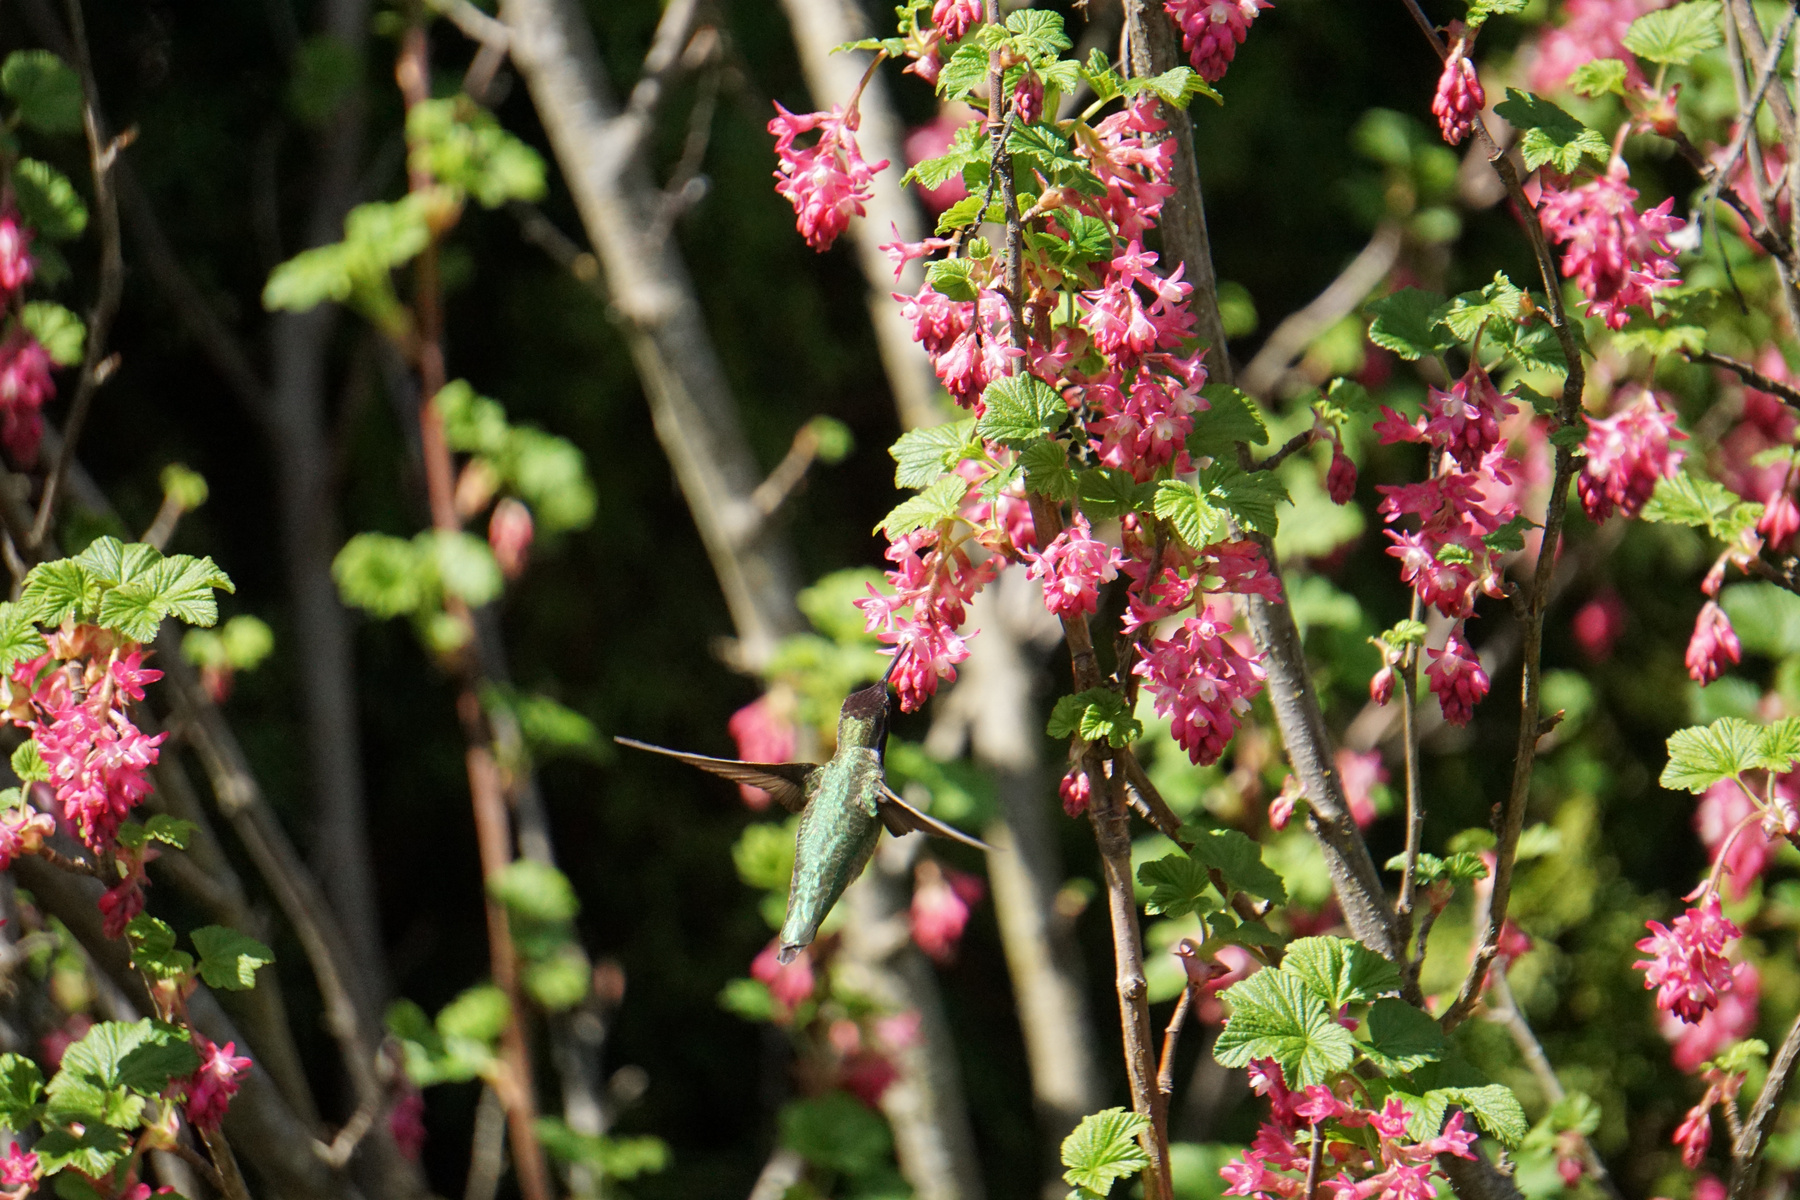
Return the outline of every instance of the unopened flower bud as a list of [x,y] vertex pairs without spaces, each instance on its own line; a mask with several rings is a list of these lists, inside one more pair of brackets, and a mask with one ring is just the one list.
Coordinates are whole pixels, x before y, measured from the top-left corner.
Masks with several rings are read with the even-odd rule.
[[526,567],[534,534],[532,517],[526,506],[514,498],[506,497],[496,505],[489,524],[489,544],[503,573],[509,579],[517,579]]

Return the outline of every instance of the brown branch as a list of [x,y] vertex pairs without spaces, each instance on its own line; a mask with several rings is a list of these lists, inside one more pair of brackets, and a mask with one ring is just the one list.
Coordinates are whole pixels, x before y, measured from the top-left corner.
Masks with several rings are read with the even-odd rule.
[[1749,364],[1737,359],[1706,350],[1692,351],[1683,350],[1683,355],[1693,362],[1720,367],[1736,373],[1743,381],[1756,389],[1778,397],[1790,406],[1800,410],[1800,390],[1793,385],[1773,378]]
[[[1753,131],[1757,114],[1775,74],[1780,56],[1800,14],[1800,6],[1790,6],[1764,56],[1756,82],[1745,102],[1741,104],[1737,129],[1727,148],[1724,160],[1711,167],[1711,177],[1701,201],[1696,207],[1704,211],[1719,194],[1720,189],[1737,164]],[[1753,178],[1760,178],[1764,170],[1760,162],[1752,165]]]
[[[1421,851],[1425,814],[1421,796],[1420,735],[1417,716],[1418,700],[1418,648],[1414,646],[1404,650],[1400,665],[1405,707],[1402,712],[1407,822],[1403,878],[1395,909],[1399,938],[1403,949],[1411,933],[1416,896],[1418,858]],[[1418,621],[1421,607],[1416,595],[1412,603],[1412,619]],[[1423,955],[1419,953],[1416,960],[1422,963]]]
[[80,0],[67,0],[66,9],[83,91],[83,116],[101,238],[100,279],[97,297],[88,314],[85,351],[81,371],[65,425],[63,444],[47,477],[30,535],[29,548],[33,552],[46,542],[73,459],[74,451],[89,413],[96,390],[115,371],[118,359],[106,351],[108,334],[122,296],[124,275],[118,207],[112,172],[118,154],[134,138],[132,130],[114,139],[107,136],[99,111],[98,90],[91,63]]
[[774,517],[802,486],[811,467],[818,457],[820,442],[816,428],[809,421],[797,431],[784,458],[752,493],[750,499],[765,523]]
[[1163,1099],[1163,1105],[1166,1112],[1173,1094],[1173,1076],[1175,1052],[1193,1001],[1195,989],[1191,983],[1183,990],[1165,1029],[1161,1055],[1157,1076],[1157,1088]]
[[1781,1045],[1741,1133],[1732,1145],[1728,1200],[1745,1200],[1754,1186],[1762,1158],[1785,1096],[1800,1062],[1800,1017],[1797,1017]]
[[1249,469],[1253,472],[1274,470],[1292,455],[1312,445],[1321,436],[1315,428],[1309,428],[1292,437],[1282,446],[1266,458],[1253,463]]

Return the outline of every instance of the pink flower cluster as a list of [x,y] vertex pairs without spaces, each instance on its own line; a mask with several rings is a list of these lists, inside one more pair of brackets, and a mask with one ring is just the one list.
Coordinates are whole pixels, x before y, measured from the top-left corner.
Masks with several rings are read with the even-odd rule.
[[1692,1074],[1730,1045],[1754,1033],[1757,1025],[1760,994],[1760,976],[1754,964],[1745,962],[1734,965],[1730,990],[1720,992],[1718,1004],[1697,1022],[1691,1024],[1666,1011],[1660,1013],[1659,1032],[1672,1043],[1671,1062],[1678,1070]]
[[202,1057],[201,1065],[183,1084],[186,1096],[184,1110],[190,1123],[199,1129],[216,1130],[225,1116],[231,1100],[252,1068],[252,1059],[234,1054],[235,1042],[229,1042],[220,1048],[196,1031],[192,1035],[195,1047]]
[[1576,69],[1598,58],[1616,58],[1626,64],[1628,86],[1642,86],[1644,79],[1634,56],[1624,48],[1623,38],[1633,21],[1646,12],[1666,6],[1667,0],[1567,0],[1561,7],[1563,23],[1540,34],[1530,69],[1530,89],[1540,92],[1559,91]]
[[1216,82],[1224,76],[1238,48],[1245,40],[1250,27],[1261,9],[1273,7],[1269,0],[1165,0],[1164,7],[1182,31],[1183,47],[1196,71],[1208,82]]
[[1577,491],[1590,518],[1602,522],[1615,511],[1627,519],[1636,517],[1650,498],[1661,479],[1673,477],[1686,452],[1672,446],[1673,440],[1685,440],[1687,435],[1676,428],[1676,415],[1664,407],[1658,395],[1645,387],[1635,402],[1625,401],[1610,418],[1589,418],[1589,432],[1583,447],[1586,463],[1577,481]]
[[1031,578],[1043,580],[1045,604],[1049,611],[1058,616],[1095,613],[1097,607],[1099,586],[1116,578],[1124,559],[1121,551],[1093,538],[1086,516],[1077,515],[1073,524],[1061,532],[1041,554],[1027,553]]
[[768,988],[774,1007],[772,1019],[778,1024],[787,1024],[792,1021],[795,1009],[813,996],[816,987],[811,949],[803,949],[790,963],[782,964],[779,959],[780,941],[776,939],[771,941],[751,963],[751,976]]
[[27,803],[21,803],[0,813],[0,870],[7,869],[16,857],[37,853],[46,839],[55,833],[55,820],[48,814],[37,811]]
[[1719,678],[1728,667],[1741,661],[1741,645],[1730,620],[1716,600],[1709,599],[1701,608],[1684,660],[1690,677],[1704,687]]
[[[109,850],[118,826],[152,789],[144,773],[157,761],[164,734],[147,737],[132,723],[126,709],[129,702],[143,700],[145,685],[161,677],[161,672],[143,667],[144,651],[134,646],[115,648],[103,658],[57,664],[56,650],[84,650],[85,633],[76,629],[59,636],[49,653],[15,666],[6,684],[7,711],[15,723],[29,729],[47,770],[62,817],[95,854]],[[99,633],[94,646],[103,652],[106,635]]]
[[[735,741],[740,759],[748,762],[783,763],[792,760],[797,752],[798,730],[788,716],[775,710],[769,695],[765,694],[735,712],[728,722],[728,731]],[[757,812],[767,808],[772,797],[763,789],[740,784],[740,793],[746,805]]]
[[1444,64],[1431,107],[1432,114],[1437,117],[1444,140],[1451,145],[1458,145],[1472,133],[1475,121],[1486,104],[1486,97],[1474,65],[1468,56],[1469,44],[1467,37],[1457,37],[1453,42]]
[[51,376],[52,362],[46,350],[23,325],[15,327],[0,344],[0,442],[19,465],[35,463],[43,432],[42,406],[56,394]]
[[1216,762],[1235,733],[1254,696],[1267,677],[1258,653],[1243,654],[1226,639],[1231,627],[1207,611],[1186,620],[1171,638],[1152,640],[1132,672],[1144,679],[1157,714],[1172,717],[1172,735],[1194,763],[1202,766]]
[[953,959],[973,907],[984,895],[984,885],[978,877],[940,866],[930,859],[922,859],[915,869],[915,885],[910,908],[910,926],[913,940],[928,956],[940,963],[948,963]]
[[1474,708],[1489,691],[1490,681],[1476,654],[1458,634],[1452,632],[1442,650],[1428,648],[1427,653],[1431,661],[1426,669],[1430,689],[1438,699],[1445,720],[1454,725],[1465,726],[1472,717]]
[[26,286],[34,275],[36,263],[29,251],[34,232],[22,223],[17,213],[9,209],[0,209],[0,290],[10,293],[16,293]]
[[1646,973],[1645,986],[1657,990],[1656,1005],[1686,1022],[1695,1023],[1718,1005],[1721,995],[1733,986],[1732,966],[1725,955],[1728,943],[1741,936],[1741,930],[1723,915],[1717,892],[1709,892],[1698,906],[1692,907],[1666,927],[1657,921],[1646,922],[1652,936],[1636,942],[1636,948],[1652,956],[1633,965]]
[[903,711],[914,711],[936,690],[939,679],[956,679],[955,665],[968,657],[967,643],[957,632],[965,620],[967,601],[997,573],[998,562],[990,558],[976,565],[959,543],[946,545],[938,529],[924,529],[908,534],[891,544],[886,556],[898,565],[885,574],[895,593],[887,595],[870,586],[868,596],[855,602],[864,612],[867,630],[893,649],[885,652],[898,659],[892,677]]
[[[1408,1133],[1410,1112],[1397,1097],[1390,1097],[1379,1110],[1361,1108],[1321,1084],[1290,1092],[1273,1060],[1256,1060],[1248,1070],[1253,1090],[1270,1099],[1270,1119],[1262,1124],[1249,1148],[1219,1172],[1229,1185],[1224,1194],[1267,1200],[1303,1200],[1313,1138],[1328,1138],[1323,1147],[1322,1168],[1336,1173],[1319,1181],[1335,1200],[1429,1200],[1437,1195],[1436,1181],[1445,1178],[1435,1165],[1439,1155],[1474,1159],[1475,1132],[1465,1129],[1463,1113],[1457,1110],[1435,1135],[1414,1140]],[[1326,1131],[1327,1122],[1345,1130],[1366,1128],[1374,1137],[1333,1137]]]
[[6,1156],[0,1160],[0,1196],[8,1200],[23,1200],[33,1193],[41,1179],[41,1168],[38,1154],[23,1150],[15,1140],[10,1145]]
[[1545,188],[1538,208],[1547,237],[1566,246],[1561,264],[1564,275],[1574,281],[1587,298],[1589,314],[1601,318],[1610,329],[1620,329],[1627,323],[1631,306],[1650,313],[1653,293],[1678,283],[1671,237],[1686,223],[1672,215],[1673,196],[1641,214],[1634,205],[1639,193],[1627,184],[1628,171],[1622,160],[1614,159],[1607,173],[1575,188]]
[[[797,229],[815,250],[824,252],[847,227],[852,215],[863,215],[873,175],[888,166],[887,160],[871,165],[864,161],[854,135],[860,119],[858,110],[835,107],[828,113],[793,114],[776,102],[777,116],[768,123],[769,132],[777,137],[777,192],[791,202],[797,214]],[[820,138],[810,147],[796,147],[795,141],[801,134],[817,130]]]

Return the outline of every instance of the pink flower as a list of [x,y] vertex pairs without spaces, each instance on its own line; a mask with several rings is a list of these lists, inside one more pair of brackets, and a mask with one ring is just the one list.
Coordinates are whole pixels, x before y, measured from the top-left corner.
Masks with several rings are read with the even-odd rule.
[[36,811],[27,804],[19,804],[0,813],[0,871],[9,867],[14,859],[22,855],[35,854],[46,839],[55,833],[55,821],[49,814]]
[[9,209],[0,212],[0,289],[13,293],[26,285],[34,275],[35,261],[28,253],[34,232],[21,223],[17,214]]
[[1065,813],[1072,818],[1080,816],[1086,812],[1091,798],[1091,782],[1085,770],[1078,763],[1066,773],[1058,787]]
[[395,1103],[388,1117],[389,1130],[396,1147],[405,1158],[415,1162],[419,1160],[427,1135],[424,1119],[425,1106],[422,1093],[409,1085]]
[[1783,482],[1765,498],[1765,510],[1756,527],[1758,532],[1762,534],[1768,547],[1777,553],[1784,552],[1788,549],[1796,532],[1800,530],[1800,509],[1787,489],[1787,482],[1784,474]]
[[928,955],[941,964],[952,960],[974,904],[979,902],[985,890],[981,880],[968,874],[941,867],[931,859],[922,859],[915,869],[915,886],[910,909],[911,932],[914,942]]
[[35,461],[43,427],[40,409],[56,392],[51,376],[52,363],[46,350],[29,331],[18,325],[0,346],[0,440],[18,464],[29,465]]
[[0,1160],[0,1195],[9,1200],[23,1200],[33,1192],[41,1178],[39,1158],[35,1153],[26,1151],[15,1141],[10,1144],[6,1157]]
[[1350,502],[1354,496],[1358,476],[1356,467],[1345,453],[1341,442],[1334,441],[1332,457],[1326,475],[1326,486],[1329,497],[1336,504],[1342,505]]
[[197,1128],[209,1130],[217,1129],[226,1114],[231,1099],[253,1066],[250,1058],[234,1055],[235,1043],[230,1041],[221,1049],[196,1031],[192,1036],[195,1048],[201,1055],[201,1065],[184,1083],[186,1098],[184,1108],[189,1122]]
[[840,1063],[837,1074],[837,1084],[870,1109],[878,1109],[882,1098],[887,1090],[899,1077],[899,1070],[888,1056],[874,1051],[862,1050],[848,1056]]
[[[782,763],[792,760],[797,751],[797,730],[788,716],[775,712],[768,695],[764,694],[734,713],[728,722],[728,730],[737,745],[739,758],[747,762]],[[759,812],[767,807],[772,797],[765,790],[747,785],[739,785],[744,804]]]
[[534,534],[534,527],[529,509],[514,497],[504,497],[497,503],[490,517],[488,536],[491,549],[506,579],[518,579],[526,567]]
[[1391,700],[1395,684],[1395,675],[1391,665],[1384,665],[1371,679],[1369,687],[1371,699],[1376,705],[1385,707]]
[[1675,1144],[1682,1147],[1682,1162],[1690,1170],[1698,1167],[1704,1158],[1711,1140],[1711,1102],[1697,1105],[1688,1111],[1685,1118],[1675,1131],[1671,1140]]
[[1679,1070],[1692,1074],[1730,1045],[1752,1034],[1757,1026],[1760,994],[1760,976],[1753,964],[1746,962],[1733,967],[1731,987],[1720,994],[1717,1005],[1697,1022],[1690,1024],[1665,1011],[1660,1015],[1659,1032],[1672,1043],[1671,1062]]
[[1615,509],[1628,520],[1637,516],[1662,479],[1672,477],[1686,453],[1671,446],[1671,440],[1685,440],[1687,436],[1676,428],[1676,416],[1665,409],[1656,394],[1644,388],[1640,398],[1605,419],[1589,419],[1589,431],[1583,447],[1586,463],[1576,486],[1587,514],[1595,521],[1605,520]]
[[1471,134],[1475,122],[1486,103],[1486,97],[1473,64],[1467,56],[1469,40],[1461,35],[1455,37],[1444,64],[1430,110],[1438,118],[1443,139],[1451,145],[1458,145]]
[[[798,230],[815,250],[824,252],[847,227],[852,215],[863,215],[873,176],[888,165],[886,159],[872,166],[864,161],[853,134],[860,121],[856,109],[846,113],[838,106],[828,112],[794,115],[775,103],[779,115],[768,123],[769,132],[777,137],[777,192],[794,204]],[[795,148],[795,140],[800,134],[818,129],[820,138],[811,148]]]
[[1030,564],[1029,577],[1043,580],[1045,605],[1050,612],[1060,617],[1094,613],[1097,607],[1099,586],[1116,578],[1124,557],[1121,551],[1093,538],[1087,518],[1078,514],[1071,525],[1063,530],[1041,554],[1026,554]]
[[[148,738],[132,724],[122,709],[124,699],[141,699],[143,683],[160,678],[161,672],[140,667],[145,653],[136,649],[106,667],[111,686],[93,686],[83,701],[76,703],[60,673],[53,674],[31,697],[41,716],[37,722],[27,722],[49,775],[63,817],[96,854],[106,851],[119,825],[152,789],[144,773],[157,762],[164,733]],[[48,659],[47,655],[14,668],[14,682],[29,688]]]
[[961,40],[969,30],[983,23],[981,0],[935,0],[932,12],[932,23],[947,40],[954,42]]
[[1448,638],[1442,650],[1427,648],[1427,655],[1432,660],[1425,670],[1431,690],[1437,697],[1444,717],[1451,724],[1466,725],[1471,718],[1474,708],[1486,695],[1490,687],[1490,680],[1474,652],[1462,638],[1453,633]]
[[143,889],[144,878],[139,874],[103,892],[96,901],[103,920],[103,932],[107,937],[116,939],[122,937],[131,920],[141,913],[146,905]]
[[803,948],[791,963],[782,964],[777,956],[781,946],[778,939],[771,941],[753,961],[750,968],[752,977],[765,984],[775,1005],[774,1021],[778,1024],[786,1024],[792,1020],[794,1010],[813,996],[815,987],[810,948]]
[[[904,152],[909,166],[945,154],[953,143],[957,130],[969,122],[956,120],[947,112],[941,112],[932,121],[912,130],[905,139]],[[969,194],[961,173],[951,176],[936,188],[928,189],[917,183],[913,185],[924,207],[935,217]]]
[[1653,956],[1633,965],[1646,972],[1646,987],[1657,989],[1657,1006],[1692,1024],[1718,1005],[1721,994],[1733,985],[1731,967],[1724,954],[1728,942],[1741,936],[1741,931],[1723,915],[1717,893],[1710,893],[1699,907],[1692,907],[1666,927],[1655,921],[1646,922],[1652,936],[1636,943],[1636,948]]
[[1570,623],[1571,631],[1582,654],[1591,662],[1601,662],[1610,658],[1615,643],[1624,630],[1628,613],[1617,592],[1607,588],[1594,596],[1576,612]]
[[1336,751],[1335,762],[1350,812],[1358,827],[1365,829],[1376,819],[1377,814],[1372,794],[1374,787],[1387,782],[1389,775],[1378,750],[1360,752],[1342,746]]
[[1567,245],[1561,263],[1565,276],[1573,279],[1587,298],[1589,314],[1602,318],[1609,328],[1620,329],[1627,323],[1630,306],[1650,312],[1653,291],[1675,285],[1677,272],[1669,237],[1680,230],[1685,222],[1671,215],[1673,196],[1641,214],[1633,207],[1639,193],[1625,182],[1629,172],[1622,161],[1615,158],[1606,175],[1569,190],[1545,186],[1538,209],[1550,240]]
[[1715,680],[1731,665],[1741,661],[1741,645],[1728,617],[1716,601],[1708,600],[1701,609],[1685,655],[1689,676],[1704,687]]
[[1165,0],[1164,7],[1182,31],[1184,48],[1194,68],[1208,83],[1217,82],[1226,72],[1238,47],[1245,41],[1250,26],[1261,9],[1272,7],[1268,0]]
[[1043,118],[1044,84],[1042,77],[1027,67],[1016,84],[1013,95],[1013,107],[1018,120],[1024,124],[1032,124]]
[[1266,676],[1258,655],[1244,656],[1224,638],[1231,628],[1214,620],[1210,614],[1186,620],[1173,638],[1153,641],[1132,671],[1143,678],[1157,714],[1172,717],[1172,735],[1198,766],[1216,762],[1237,730],[1240,719],[1250,708],[1250,698],[1260,689]]

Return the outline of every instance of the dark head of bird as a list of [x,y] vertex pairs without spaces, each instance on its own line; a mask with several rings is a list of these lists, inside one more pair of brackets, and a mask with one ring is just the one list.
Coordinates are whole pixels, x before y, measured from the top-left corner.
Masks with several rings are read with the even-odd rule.
[[846,699],[841,709],[838,736],[839,745],[865,746],[880,751],[884,748],[890,699],[886,677],[882,680],[852,693]]

